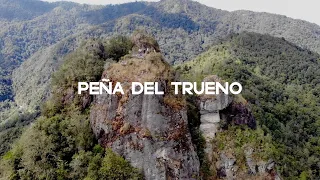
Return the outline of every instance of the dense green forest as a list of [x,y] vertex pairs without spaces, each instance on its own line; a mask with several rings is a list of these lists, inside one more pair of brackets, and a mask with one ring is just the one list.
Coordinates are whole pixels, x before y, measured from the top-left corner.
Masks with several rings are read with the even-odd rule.
[[[291,19],[287,17],[264,13],[256,13],[245,11],[228,12],[208,7],[192,1],[178,0],[171,1],[165,0],[155,3],[136,2],[118,5],[99,6],[83,5],[67,2],[60,2],[50,3],[34,0],[12,1],[0,0],[0,23],[1,27],[0,34],[0,90],[1,88],[0,100],[13,99],[16,93],[12,86],[12,71],[21,65],[21,63],[29,59],[34,60],[32,57],[36,52],[44,54],[48,52],[45,49],[62,41],[76,36],[89,37],[95,37],[108,36],[114,34],[122,34],[126,35],[130,34],[137,29],[143,29],[154,35],[162,48],[165,56],[168,61],[173,64],[178,63],[192,59],[205,50],[214,42],[222,38],[231,33],[245,31],[250,31],[260,33],[265,33],[280,37],[284,37],[289,41],[295,43],[301,47],[306,47],[316,52],[320,52],[319,35],[320,28],[316,25],[304,21]],[[65,55],[67,51],[58,55]],[[56,55],[53,52],[49,57]]]
[[242,94],[251,108],[258,122],[259,126],[266,134],[271,134],[273,144],[276,148],[272,150],[272,156],[277,163],[279,171],[282,177],[290,179],[295,179],[301,176],[305,176],[311,179],[316,179],[320,174],[320,158],[319,154],[320,146],[320,105],[319,89],[320,75],[320,56],[310,51],[302,49],[288,42],[283,38],[275,38],[270,36],[251,33],[241,33],[243,34],[233,35],[226,40],[214,46],[207,52],[201,55],[192,61],[175,67],[180,71],[182,77],[186,80],[195,81],[200,81],[207,75],[216,74],[228,82],[240,82],[244,88]]
[[[105,179],[142,179],[142,174],[121,157],[113,152],[109,149],[105,149],[98,145],[89,124],[89,110],[91,99],[89,95],[77,95],[77,81],[96,81],[100,79],[106,60],[111,62],[118,59],[112,52],[116,51],[118,56],[122,56],[128,53],[128,50],[124,49],[122,45],[128,44],[127,49],[131,49],[130,42],[126,37],[117,37],[110,40],[112,44],[98,40],[92,40],[88,41],[75,51],[67,56],[61,67],[54,75],[52,83],[52,96],[43,106],[41,115],[31,127],[24,131],[20,139],[14,144],[12,149],[3,156],[0,162],[0,179],[88,179],[92,180]],[[20,117],[18,124],[35,118],[35,116]],[[2,128],[10,128],[9,124]],[[13,129],[18,132],[21,129]]]

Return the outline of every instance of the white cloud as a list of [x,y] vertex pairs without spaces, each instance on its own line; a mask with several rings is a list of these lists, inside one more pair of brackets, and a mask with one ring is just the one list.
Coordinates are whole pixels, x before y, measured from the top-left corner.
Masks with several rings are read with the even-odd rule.
[[[236,10],[242,10],[240,9],[262,12],[266,12],[280,14],[285,15],[289,17],[306,20],[320,25],[320,13],[319,9],[320,5],[320,0],[303,0],[305,1],[299,0],[195,0],[208,6],[231,11]],[[71,0],[71,1],[80,3],[93,4],[116,4],[128,2],[134,2],[137,0]],[[56,1],[60,1],[58,0],[45,0],[51,2]],[[147,0],[150,1],[159,1],[157,0]]]

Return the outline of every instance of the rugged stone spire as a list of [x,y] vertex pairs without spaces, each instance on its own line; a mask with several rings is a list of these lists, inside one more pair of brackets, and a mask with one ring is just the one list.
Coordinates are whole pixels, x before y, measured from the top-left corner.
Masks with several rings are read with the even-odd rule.
[[[156,52],[151,52],[142,58],[132,58],[126,59],[119,63],[112,64],[106,69],[102,78],[107,78],[114,82],[121,82],[125,90],[125,95],[108,95],[96,96],[91,111],[90,119],[92,128],[101,145],[109,148],[121,155],[135,167],[141,169],[144,173],[146,179],[195,179],[199,177],[199,168],[200,164],[191,140],[191,136],[188,127],[187,110],[185,101],[183,97],[174,97],[171,93],[169,82],[174,80],[170,67],[162,58],[161,54]],[[130,87],[131,82],[144,82],[151,81],[159,82],[159,89],[166,93],[163,95],[132,95]]]

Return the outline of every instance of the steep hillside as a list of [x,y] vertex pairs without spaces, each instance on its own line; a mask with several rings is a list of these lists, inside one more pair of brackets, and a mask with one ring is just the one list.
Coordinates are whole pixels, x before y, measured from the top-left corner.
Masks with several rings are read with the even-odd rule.
[[[98,28],[100,33],[126,34],[131,33],[136,29],[144,29],[156,36],[166,58],[170,63],[175,64],[191,59],[205,50],[214,42],[222,38],[231,33],[246,31],[269,34],[274,36],[286,38],[289,41],[295,43],[300,46],[314,51],[319,52],[319,26],[304,21],[291,19],[283,16],[275,15],[264,13],[257,13],[244,11],[228,12],[204,6],[196,2],[185,0],[163,0],[157,3],[143,3],[139,2],[120,5],[98,6],[81,5],[73,3],[47,3],[35,1],[5,1],[3,7],[27,6],[31,3],[38,4],[42,7],[50,7],[44,8],[39,12],[35,9],[24,8],[24,11],[28,11],[31,15],[19,21],[14,21],[4,18],[0,22],[3,27],[0,31],[0,47],[1,51],[0,56],[0,73],[2,81],[0,81],[1,96],[1,100],[9,99],[13,98],[11,75],[12,70],[18,67],[22,62],[26,60],[42,48],[48,47],[72,35]],[[21,14],[15,7],[15,14]],[[100,36],[93,32],[91,36]]]
[[136,3],[132,5],[128,4],[116,6],[108,6],[104,7],[100,6],[94,6],[80,5],[72,3],[57,3],[55,8],[41,15],[37,16],[32,19],[23,21],[15,21],[11,22],[5,21],[1,23],[3,27],[0,31],[1,40],[0,41],[0,75],[1,79],[8,79],[4,82],[0,81],[0,89],[4,89],[6,90],[1,92],[0,100],[12,99],[11,74],[13,69],[17,68],[21,63],[43,48],[56,44],[63,39],[94,27],[99,19],[103,22],[107,22],[110,20],[116,19],[122,16],[136,12],[145,6],[143,3]]
[[268,13],[260,13],[248,11],[241,10],[232,12],[223,17],[220,23],[217,28],[218,34],[224,35],[228,32],[232,32],[237,33],[245,31],[258,33],[263,34],[268,34],[272,36],[279,37],[284,37],[288,41],[294,43],[299,46],[316,52],[320,53],[320,43],[319,45],[320,32],[319,25],[310,23],[306,21],[289,18],[285,16],[272,14]]
[[32,0],[1,0],[0,3],[0,19],[8,20],[9,21],[14,21],[12,20],[18,21],[29,20],[36,17],[46,13],[50,11],[57,6],[56,5],[56,4],[40,1]]
[[[252,108],[253,114],[259,125],[265,133],[269,133],[272,137],[274,148],[268,149],[274,159],[278,165],[281,176],[290,179],[301,176],[305,176],[313,179],[319,176],[319,163],[320,159],[318,151],[320,146],[319,141],[319,135],[320,109],[319,105],[320,59],[319,55],[310,51],[301,49],[301,48],[280,38],[275,38],[270,36],[251,33],[242,33],[237,35],[233,35],[226,40],[215,46],[192,61],[178,66],[177,67],[184,79],[194,81],[200,81],[208,75],[215,74],[227,81],[233,82],[236,81],[241,83],[244,88],[243,98],[238,98],[240,102],[247,104]],[[229,133],[218,135],[219,138],[231,135],[233,130],[228,129]],[[232,141],[223,147],[228,147]]]
[[63,62],[65,56],[74,50],[81,45],[82,38],[78,38],[70,37],[58,43],[43,49],[34,54],[27,60],[18,68],[13,72],[13,88],[15,91],[15,102],[19,104],[20,108],[27,110],[34,110],[39,108],[39,107],[50,94],[50,84],[52,75],[60,66]]
[[[98,81],[103,71],[106,59],[113,57],[106,52],[113,48],[102,45],[106,41],[96,40],[88,40],[75,51],[67,56],[60,69],[55,73],[52,86],[53,93],[51,97],[42,108],[41,116],[35,120],[33,124],[27,128],[13,146],[11,150],[1,157],[0,164],[0,179],[63,179],[142,179],[143,177],[140,172],[120,156],[109,149],[104,149],[98,144],[96,139],[89,124],[89,107],[91,100],[89,94],[77,95],[77,81]],[[118,55],[123,56],[125,53]]]

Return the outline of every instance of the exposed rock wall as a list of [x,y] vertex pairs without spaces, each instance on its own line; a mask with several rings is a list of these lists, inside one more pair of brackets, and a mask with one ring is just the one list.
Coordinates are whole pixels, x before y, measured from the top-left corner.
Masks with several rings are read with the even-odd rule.
[[221,118],[225,120],[228,123],[226,124],[241,125],[246,125],[252,129],[255,129],[257,124],[256,125],[256,121],[253,115],[249,109],[245,105],[241,103],[237,103],[233,102],[228,107],[224,109],[220,112],[221,116]]
[[[243,152],[245,160],[245,165],[247,169],[247,172],[239,171],[241,164],[231,151],[235,151],[231,149],[227,151],[215,152],[216,147],[213,143],[217,133],[221,132],[225,129],[222,126],[222,121],[228,125],[246,125],[252,129],[256,129],[256,122],[251,112],[245,104],[235,102],[231,96],[221,93],[218,95],[211,96],[205,95],[198,96],[198,107],[200,111],[200,130],[206,142],[204,151],[211,170],[209,171],[216,172],[216,178],[231,180],[239,179],[280,179],[275,170],[274,169],[275,164],[272,160],[266,161],[257,161],[253,156],[255,149],[249,147],[243,149]],[[221,79],[214,75],[213,76],[209,76],[204,79],[205,82],[221,82]],[[227,144],[231,142],[224,142]]]
[[[159,89],[166,93],[163,95],[132,95],[130,88],[125,89],[125,95],[103,95],[95,96],[90,117],[92,127],[95,134],[99,141],[104,147],[108,147],[122,156],[132,164],[133,166],[142,170],[146,179],[154,180],[155,179],[195,179],[199,177],[199,170],[200,164],[192,142],[190,133],[188,127],[187,111],[182,99],[175,99],[169,96],[168,79],[165,79],[165,70],[159,72],[155,71],[152,73],[156,76],[154,80],[159,82]],[[130,82],[123,79],[117,78],[112,74],[113,68],[121,66],[121,72],[127,72],[133,70],[130,76],[131,80],[136,81],[140,81],[139,75],[147,76],[153,70],[140,70],[136,68],[133,61],[126,63],[126,59],[121,65],[114,66],[107,69],[103,78],[108,78],[114,81],[122,82],[124,87]],[[144,60],[148,63],[157,63],[153,66],[159,66],[158,70],[160,70],[163,62],[157,59],[152,59],[152,61]]]
[[[213,162],[212,151],[213,147],[212,146],[212,141],[216,135],[220,128],[220,122],[221,120],[220,115],[220,111],[228,107],[231,102],[232,102],[232,98],[229,96],[225,94],[222,93],[218,95],[203,95],[199,97],[199,101],[200,119],[201,124],[200,125],[200,130],[206,141],[206,147],[204,151],[206,152],[209,162]],[[205,77],[204,82],[219,82],[220,80],[217,76],[213,75],[214,76]]]

